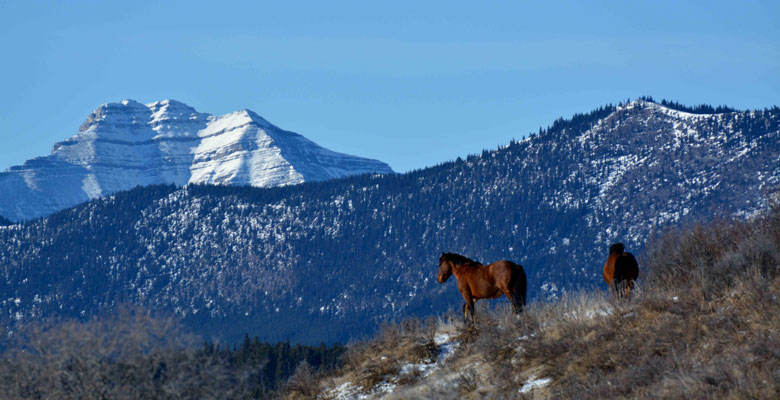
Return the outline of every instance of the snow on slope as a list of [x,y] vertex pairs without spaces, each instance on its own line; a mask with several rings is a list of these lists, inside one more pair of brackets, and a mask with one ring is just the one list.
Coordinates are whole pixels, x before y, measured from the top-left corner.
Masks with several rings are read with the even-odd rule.
[[187,105],[173,100],[164,100],[144,105],[130,99],[99,106],[81,126],[77,134],[54,145],[51,155],[33,159],[0,174],[0,215],[16,221],[43,216],[85,201],[137,186],[168,183],[182,186],[188,184],[206,184],[247,185],[259,187],[281,186],[304,182],[331,179],[360,173],[391,173],[391,168],[383,162],[334,152],[321,147],[298,134],[282,130],[251,111],[244,110],[221,116],[200,113]]
[[[280,196],[237,196],[238,191],[227,188],[150,188],[108,197],[68,211],[65,216],[0,229],[0,264],[8,271],[0,281],[1,321],[33,320],[43,315],[93,315],[113,309],[116,298],[191,319],[194,331],[239,341],[246,332],[259,331],[264,340],[345,341],[366,333],[362,328],[404,316],[446,312],[459,298],[458,292],[431,279],[431,252],[446,248],[484,260],[505,258],[521,261],[530,281],[528,298],[557,298],[574,288],[600,284],[605,247],[618,239],[638,253],[650,234],[681,223],[747,216],[768,207],[767,195],[780,185],[780,109],[677,118],[669,108],[637,102],[626,107],[609,108],[555,124],[544,133],[479,156],[407,174],[335,181],[320,188],[299,187]],[[94,232],[110,232],[115,239],[108,243]],[[678,131],[687,133],[677,146]]]

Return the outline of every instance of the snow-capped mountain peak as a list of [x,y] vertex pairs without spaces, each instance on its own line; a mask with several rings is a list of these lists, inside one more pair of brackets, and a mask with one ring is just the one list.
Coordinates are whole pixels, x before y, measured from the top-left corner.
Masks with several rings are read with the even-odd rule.
[[248,109],[218,116],[198,112],[187,104],[169,99],[146,104],[127,99],[115,103],[103,104],[91,113],[74,136],[55,144],[50,155],[31,160],[20,166],[12,167],[0,175],[0,215],[16,220],[35,218],[104,195],[138,186],[166,183],[181,185],[206,183],[269,187],[336,178],[360,173],[391,173],[390,167],[382,162],[334,152],[321,147],[298,134],[282,130]]

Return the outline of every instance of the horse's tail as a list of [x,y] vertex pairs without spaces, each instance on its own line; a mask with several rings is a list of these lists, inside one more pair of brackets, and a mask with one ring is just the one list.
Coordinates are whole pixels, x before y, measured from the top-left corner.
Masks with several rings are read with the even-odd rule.
[[630,253],[624,253],[615,262],[614,282],[620,282],[624,280],[635,281],[638,277],[638,264],[634,256]]
[[512,285],[513,291],[521,307],[525,306],[526,302],[527,280],[525,272],[522,266],[519,264],[512,263],[512,278],[513,280]]
[[634,256],[630,253],[624,253],[619,257],[618,257],[615,263],[614,278],[614,283],[623,283],[627,289],[627,293],[631,290],[638,277],[639,272],[638,268],[638,264]]

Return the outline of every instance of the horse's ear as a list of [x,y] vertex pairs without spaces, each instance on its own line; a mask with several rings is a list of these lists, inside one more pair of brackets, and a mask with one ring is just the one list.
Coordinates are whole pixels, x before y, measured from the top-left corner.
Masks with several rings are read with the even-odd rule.
[[441,256],[444,256],[445,254],[446,253],[442,252]]

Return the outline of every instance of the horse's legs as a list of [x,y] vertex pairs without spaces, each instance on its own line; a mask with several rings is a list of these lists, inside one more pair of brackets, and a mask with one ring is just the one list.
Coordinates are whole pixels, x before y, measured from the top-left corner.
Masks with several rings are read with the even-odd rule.
[[504,293],[507,298],[508,298],[512,306],[514,313],[519,314],[522,310],[522,306],[519,299],[515,294],[508,290],[504,291]]
[[524,307],[524,301],[521,296],[517,295],[515,297],[516,306],[516,310],[514,311],[518,314],[522,312]]
[[629,279],[625,279],[623,280],[614,282],[613,287],[615,294],[617,298],[630,298],[631,292],[633,289],[634,281]]
[[469,303],[464,303],[463,307],[462,308],[464,320],[473,322],[474,318],[473,317],[473,305],[471,306],[470,307]]
[[519,314],[522,309],[520,302],[519,296],[516,295],[517,277],[512,277],[510,274],[510,279],[506,281],[501,281],[496,284],[498,288],[507,298],[510,302],[512,306],[514,313]]
[[465,302],[463,307],[464,319],[468,320],[470,316],[471,322],[474,322],[474,305],[475,299],[471,295],[470,291],[467,289],[461,289],[461,294]]
[[621,281],[614,280],[613,283],[612,288],[617,299],[618,298],[622,298],[623,296],[622,290],[623,286],[623,282]]
[[472,299],[469,303],[468,300],[463,306],[463,311],[464,319],[468,321],[474,322],[474,302]]
[[633,280],[626,280],[625,291],[625,297],[629,299],[632,291],[633,290],[634,282]]

